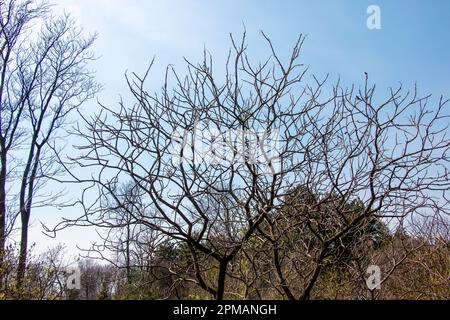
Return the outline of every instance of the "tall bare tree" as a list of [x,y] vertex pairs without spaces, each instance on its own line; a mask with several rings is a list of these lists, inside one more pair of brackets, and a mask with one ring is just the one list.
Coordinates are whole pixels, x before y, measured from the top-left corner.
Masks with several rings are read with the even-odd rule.
[[21,62],[20,52],[28,48],[22,43],[30,32],[29,28],[39,17],[47,13],[48,6],[41,4],[42,5],[33,6],[31,1],[26,2],[10,1],[0,1],[1,29],[0,43],[1,55],[0,104],[0,122],[1,126],[0,141],[0,258],[0,266],[3,260],[6,238],[8,234],[7,215],[7,198],[8,156],[12,148],[16,146],[23,137],[24,133],[19,124],[23,113],[27,93],[31,90],[33,83],[22,82],[23,90],[21,90],[16,86],[21,84],[22,79],[16,74]]
[[[0,216],[2,248],[6,239],[7,175],[14,175],[20,182],[12,181],[10,186],[11,190],[18,190],[18,196],[14,201],[15,209],[11,214],[19,214],[21,223],[20,249],[17,276],[19,289],[25,275],[28,240],[28,231],[32,208],[37,204],[37,189],[42,190],[47,178],[58,174],[60,168],[57,163],[55,154],[65,145],[65,138],[64,124],[70,113],[95,94],[99,88],[93,78],[93,72],[88,68],[88,64],[94,57],[91,51],[95,36],[84,37],[72,18],[67,15],[56,17],[51,14],[50,7],[46,2],[10,0],[1,2],[1,18],[2,74],[0,90],[1,102],[0,118],[1,124]],[[51,194],[42,198],[41,204],[50,205],[58,194]],[[11,150],[16,147],[15,159],[20,159],[15,166],[8,165],[8,159],[12,157]]]

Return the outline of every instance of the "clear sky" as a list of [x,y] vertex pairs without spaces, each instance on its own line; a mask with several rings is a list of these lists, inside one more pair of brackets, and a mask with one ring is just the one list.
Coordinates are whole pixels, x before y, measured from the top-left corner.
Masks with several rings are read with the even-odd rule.
[[[126,96],[124,77],[125,71],[143,73],[153,57],[156,56],[156,66],[149,81],[150,91],[158,90],[163,70],[167,64],[173,64],[183,70],[182,56],[197,61],[205,46],[216,58],[216,64],[224,63],[229,47],[229,33],[241,34],[245,25],[249,42],[249,54],[256,57],[265,55],[267,49],[259,32],[263,30],[272,40],[280,54],[287,54],[300,33],[307,34],[302,55],[304,64],[309,65],[312,72],[320,76],[329,73],[332,80],[340,77],[346,83],[362,84],[365,71],[381,92],[391,86],[397,86],[400,81],[407,87],[412,87],[416,81],[421,92],[450,97],[450,34],[450,0],[394,0],[387,1],[373,0],[271,1],[230,0],[226,1],[175,0],[57,0],[57,9],[71,12],[87,32],[98,32],[99,37],[94,49],[100,58],[91,65],[97,70],[97,80],[104,84],[104,89],[99,95],[99,100],[106,104],[117,103],[120,94]],[[30,237],[31,242],[36,242],[37,251],[62,243],[66,244],[69,252],[74,253],[76,243],[86,248],[95,238],[95,230],[75,229],[62,232],[54,240],[41,235],[38,220],[52,224],[64,216],[73,217],[81,213],[75,208],[59,210],[48,208],[34,211],[34,227]],[[368,6],[373,4],[381,8],[381,30],[369,30],[366,25]],[[96,112],[96,102],[92,101],[83,106],[86,110]],[[78,190],[67,186],[71,196],[76,197]]]

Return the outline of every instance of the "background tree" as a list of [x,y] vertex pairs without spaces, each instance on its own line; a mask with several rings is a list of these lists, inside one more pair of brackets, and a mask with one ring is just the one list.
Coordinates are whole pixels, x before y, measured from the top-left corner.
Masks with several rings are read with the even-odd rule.
[[[33,83],[26,82],[17,75],[17,71],[21,64],[20,52],[28,50],[27,46],[23,44],[24,40],[30,33],[30,28],[34,21],[48,12],[48,6],[42,4],[34,6],[32,1],[23,2],[13,1],[0,1],[0,13],[1,17],[0,22],[1,33],[0,40],[1,59],[0,98],[0,123],[1,127],[0,138],[0,258],[0,266],[2,265],[5,249],[6,239],[12,227],[14,219],[14,211],[11,215],[11,222],[7,220],[8,209],[7,196],[7,180],[11,173],[8,167],[8,161],[10,157],[10,152],[23,138],[24,133],[19,123],[22,116],[28,93],[32,89]],[[0,285],[3,278],[0,273]],[[22,86],[22,90],[16,86]],[[9,208],[14,210],[14,206]]]
[[85,251],[87,259],[106,261],[117,270],[117,275],[119,279],[118,295],[127,298],[141,298],[150,297],[155,298],[158,290],[154,290],[152,282],[155,278],[153,272],[158,253],[163,251],[165,237],[135,221],[133,217],[144,213],[146,209],[141,200],[141,196],[138,189],[131,182],[118,187],[115,194],[121,199],[120,203],[111,199],[108,204],[103,207],[103,221],[108,224],[98,224],[100,241],[95,243]]

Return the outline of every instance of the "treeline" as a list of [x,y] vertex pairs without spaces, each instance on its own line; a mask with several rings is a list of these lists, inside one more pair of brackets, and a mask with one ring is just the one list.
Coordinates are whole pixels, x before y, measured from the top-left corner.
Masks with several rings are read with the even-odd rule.
[[[135,228],[130,232],[124,233],[120,230],[108,230],[104,245],[92,247],[89,254],[98,258],[103,256],[108,263],[97,264],[95,260],[87,258],[69,264],[64,257],[64,247],[58,247],[39,256],[30,258],[21,297],[27,299],[67,299],[72,300],[137,299],[214,299],[214,295],[195,281],[197,272],[201,272],[206,285],[217,283],[218,264],[204,253],[194,258],[188,244],[171,240],[148,229]],[[441,299],[445,300],[450,298],[448,278],[450,246],[447,227],[440,221],[424,221],[416,225],[409,225],[408,232],[402,227],[390,228],[378,219],[374,219],[365,224],[359,225],[329,251],[321,263],[321,271],[310,294],[310,299]],[[255,233],[231,262],[226,275],[224,299],[288,299],[297,297],[307,284],[307,277],[316,267],[318,245],[310,231],[301,222],[308,205],[317,200],[306,190],[297,188],[278,215],[280,232],[276,242],[263,235],[271,228],[268,224],[262,224],[260,232]],[[5,275],[1,299],[17,298],[14,249],[9,248],[4,271]],[[370,287],[367,267],[374,264],[381,270],[377,287]],[[355,214],[363,209],[357,201],[348,203],[349,214]],[[219,235],[222,245],[226,246],[226,234]],[[329,216],[334,215],[325,207]]]

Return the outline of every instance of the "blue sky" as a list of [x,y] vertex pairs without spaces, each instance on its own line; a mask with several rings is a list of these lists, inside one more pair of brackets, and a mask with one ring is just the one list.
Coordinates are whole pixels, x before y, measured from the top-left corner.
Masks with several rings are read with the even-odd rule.
[[[287,55],[294,42],[300,33],[307,34],[302,54],[303,63],[310,66],[310,71],[320,76],[330,73],[331,79],[341,78],[346,84],[362,84],[365,71],[381,92],[391,86],[396,86],[401,82],[410,89],[417,82],[421,93],[430,93],[450,97],[450,34],[450,0],[400,0],[392,1],[370,0],[274,1],[242,1],[122,0],[58,0],[57,9],[71,12],[87,32],[98,32],[99,38],[95,45],[95,52],[100,58],[91,65],[97,70],[97,80],[104,84],[104,89],[99,95],[99,100],[106,104],[117,103],[120,94],[126,96],[124,77],[125,71],[143,73],[153,57],[156,56],[156,65],[148,84],[150,91],[157,90],[161,86],[162,72],[167,64],[174,64],[179,70],[183,70],[182,56],[195,60],[200,59],[204,46],[216,57],[216,63],[219,67],[225,60],[230,45],[229,33],[242,34],[244,24],[247,31],[250,56],[264,57],[268,51],[259,32],[263,30],[272,40],[281,55]],[[55,240],[42,236],[36,219],[30,242],[36,242],[38,251],[62,242],[67,244],[68,252],[75,252],[75,243],[86,246],[95,239],[94,231],[75,229],[62,232]],[[35,218],[52,224],[63,216],[74,216],[80,213],[75,209],[58,210],[49,208],[36,210]],[[366,27],[367,7],[373,4],[381,8],[381,30],[370,30]],[[88,111],[95,112],[97,104],[93,101],[83,107]],[[70,191],[75,197],[77,191]]]
[[[280,53],[288,54],[290,47],[301,32],[308,35],[304,48],[304,61],[317,74],[329,73],[350,82],[360,81],[365,70],[373,80],[383,86],[395,85],[399,80],[406,84],[416,81],[425,89],[445,93],[450,89],[450,82],[445,70],[450,70],[450,61],[448,57],[450,21],[448,17],[450,10],[450,2],[443,0],[426,1],[422,0],[372,1],[361,0],[283,1],[199,1],[89,0],[59,0],[59,6],[75,13],[86,30],[100,33],[95,49],[102,58],[94,64],[100,81],[106,85],[103,95],[110,97],[124,90],[123,76],[124,70],[142,72],[152,57],[156,54],[158,67],[162,68],[169,63],[180,65],[182,56],[195,59],[199,57],[204,45],[214,54],[219,62],[224,59],[229,46],[228,33],[240,34],[245,23],[249,39],[249,50],[257,56],[264,44],[258,31],[263,30],[272,38]],[[375,4],[381,8],[382,30],[370,30],[366,28],[367,6]]]

